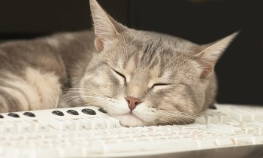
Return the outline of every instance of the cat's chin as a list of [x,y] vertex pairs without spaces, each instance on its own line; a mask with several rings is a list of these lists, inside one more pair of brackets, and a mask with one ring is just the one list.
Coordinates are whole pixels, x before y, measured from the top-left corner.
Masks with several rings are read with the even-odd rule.
[[130,127],[140,126],[144,126],[146,125],[145,122],[132,114],[127,114],[123,115],[115,116],[114,117],[119,120],[121,125],[123,126]]

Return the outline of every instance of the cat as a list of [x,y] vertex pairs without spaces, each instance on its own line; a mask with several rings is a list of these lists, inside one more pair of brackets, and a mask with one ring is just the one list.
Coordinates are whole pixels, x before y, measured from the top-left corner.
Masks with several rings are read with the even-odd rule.
[[199,45],[183,39],[159,33],[131,29],[121,24],[115,20],[100,6],[96,0],[90,0],[91,11],[94,24],[94,31],[86,31],[59,33],[54,35],[28,40],[20,40],[2,43],[0,47],[0,112],[8,112],[56,108],[94,105],[104,109],[110,115],[118,119],[123,126],[145,126],[152,125],[185,124],[194,122],[196,116],[215,103],[217,84],[214,69],[216,63],[227,47],[237,34],[237,32],[216,42],[204,45]]

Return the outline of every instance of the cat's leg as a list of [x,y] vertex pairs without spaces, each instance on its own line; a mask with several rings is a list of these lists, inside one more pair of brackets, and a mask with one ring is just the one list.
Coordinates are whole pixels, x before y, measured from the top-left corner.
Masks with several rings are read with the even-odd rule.
[[59,100],[58,107],[61,108],[75,107],[80,106],[85,106],[85,105],[80,95],[77,91],[71,92],[73,91],[66,91],[60,98]]
[[16,74],[12,72],[8,71],[1,71],[0,80],[0,113],[7,112],[21,111],[28,110],[36,110],[41,109],[56,108],[58,103],[59,97],[61,93],[61,85],[59,81],[59,77],[57,77],[54,73],[46,72],[41,72],[40,70],[28,67],[27,69],[21,70],[22,74]]

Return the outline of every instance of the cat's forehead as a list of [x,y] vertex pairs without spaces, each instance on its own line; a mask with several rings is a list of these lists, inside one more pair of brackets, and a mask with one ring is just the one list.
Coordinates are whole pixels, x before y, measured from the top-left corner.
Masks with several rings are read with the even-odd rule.
[[[142,66],[146,66],[153,67],[154,65],[161,64],[164,66],[166,62],[167,63],[172,60],[175,61],[178,56],[185,55],[190,55],[190,56],[196,52],[195,50],[196,46],[196,45],[184,40],[175,37],[162,34],[143,31],[133,31],[135,32],[125,36],[124,35],[124,40],[120,40],[124,43],[122,45],[121,43],[122,51],[122,56],[123,56],[128,60],[132,59],[137,61],[133,64],[139,64]],[[124,61],[127,62],[129,61]]]
[[160,33],[144,31],[130,30],[124,35],[125,41],[126,41],[133,44],[139,48],[141,49],[143,48],[150,51],[152,50],[161,49],[171,49],[175,51],[173,52],[179,51],[181,52],[182,50],[187,51],[191,51],[195,49],[196,48],[198,48],[197,45],[191,42],[184,39],[173,36],[168,35]]
[[193,49],[195,45],[189,42],[182,40],[179,38],[174,37],[157,33],[148,32],[144,31],[134,31],[133,33],[126,34],[119,39],[113,49],[114,53],[108,53],[110,54],[114,54],[113,58],[109,59],[109,61],[114,67],[118,69],[123,70],[130,74],[134,73],[138,74],[139,72],[152,74],[159,77],[165,75],[165,73],[171,74],[175,73],[178,66],[183,67],[181,63],[186,63],[183,61],[187,60],[187,54],[192,54],[194,49]]

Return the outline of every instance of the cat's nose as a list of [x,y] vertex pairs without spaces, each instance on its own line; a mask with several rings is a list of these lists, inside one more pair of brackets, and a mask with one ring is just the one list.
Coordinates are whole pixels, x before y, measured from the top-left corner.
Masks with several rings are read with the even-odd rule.
[[125,99],[127,100],[129,108],[131,109],[129,110],[132,110],[136,108],[136,106],[142,102],[140,99],[129,96],[128,95]]

